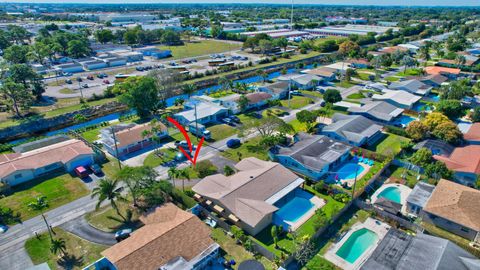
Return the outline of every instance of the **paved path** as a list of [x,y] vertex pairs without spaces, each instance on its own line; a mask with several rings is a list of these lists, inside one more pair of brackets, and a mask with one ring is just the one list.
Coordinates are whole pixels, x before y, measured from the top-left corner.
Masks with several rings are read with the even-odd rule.
[[102,231],[91,226],[87,221],[84,216],[79,216],[81,217],[76,218],[61,225],[60,227],[65,230],[82,238],[91,242],[107,246],[111,246],[117,243],[115,239],[114,233],[110,233]]

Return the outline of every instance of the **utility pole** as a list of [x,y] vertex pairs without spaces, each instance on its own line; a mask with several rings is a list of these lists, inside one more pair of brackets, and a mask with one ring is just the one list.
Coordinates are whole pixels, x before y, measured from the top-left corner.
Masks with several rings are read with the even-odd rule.
[[356,185],[358,173],[358,167],[361,165],[357,164],[355,165],[357,165],[355,171],[355,176],[354,183],[352,189],[352,193],[351,200],[353,201],[354,198]]
[[122,169],[121,162],[118,156],[119,155],[118,150],[118,148],[116,136],[114,128],[114,126],[112,126],[111,129],[112,134],[114,142],[115,148],[116,158],[118,163],[119,169]]
[[198,129],[198,125],[197,110],[197,103],[195,100],[194,105],[195,113],[195,117],[196,133],[197,133],[195,137],[196,137],[197,142],[197,144],[199,140]]
[[50,226],[47,221],[45,215],[42,213],[41,215],[46,225],[50,238],[51,241],[53,241],[53,236],[51,231]]
[[290,77],[289,81],[289,85],[288,98],[288,108],[290,108],[291,97],[292,85],[292,80]]

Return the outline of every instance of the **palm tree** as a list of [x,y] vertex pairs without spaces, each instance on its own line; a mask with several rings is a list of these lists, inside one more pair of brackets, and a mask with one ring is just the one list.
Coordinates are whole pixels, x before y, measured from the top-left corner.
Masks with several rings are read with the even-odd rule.
[[195,93],[196,89],[196,88],[194,84],[185,84],[183,87],[183,93],[189,98]]
[[404,66],[404,70],[403,72],[406,76],[406,71],[407,67],[410,67],[415,65],[415,59],[407,55],[402,58],[401,62]]
[[178,172],[178,176],[181,177],[182,181],[182,191],[185,191],[185,180],[186,178],[189,182],[191,180],[189,172],[187,168],[183,169]]
[[66,243],[64,239],[60,238],[56,239],[52,239],[51,242],[50,250],[53,254],[57,255],[60,251],[62,258],[66,253]]
[[457,55],[455,61],[457,65],[457,68],[461,69],[461,66],[465,65],[466,61],[466,59],[464,55]]
[[169,177],[172,181],[172,184],[175,188],[175,180],[179,175],[179,170],[178,170],[174,167],[170,167],[167,172]]
[[36,200],[28,204],[28,207],[33,210],[35,211],[39,211],[43,210],[43,209],[48,207],[48,203],[45,196],[39,196],[34,199]]
[[100,206],[105,200],[109,200],[112,207],[116,212],[119,216],[125,219],[123,215],[122,216],[120,212],[116,201],[125,201],[121,194],[122,187],[118,187],[118,181],[107,178],[100,180],[98,186],[93,189],[91,196],[91,198],[98,197],[98,202],[96,206],[96,210],[98,210]]

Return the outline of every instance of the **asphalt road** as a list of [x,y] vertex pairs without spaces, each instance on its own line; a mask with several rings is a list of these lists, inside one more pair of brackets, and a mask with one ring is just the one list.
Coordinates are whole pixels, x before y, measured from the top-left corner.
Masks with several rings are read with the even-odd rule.
[[81,217],[76,218],[61,225],[60,227],[65,230],[82,238],[91,242],[107,246],[111,246],[117,243],[114,233],[110,233],[102,231],[91,226],[87,221],[84,216],[79,216]]

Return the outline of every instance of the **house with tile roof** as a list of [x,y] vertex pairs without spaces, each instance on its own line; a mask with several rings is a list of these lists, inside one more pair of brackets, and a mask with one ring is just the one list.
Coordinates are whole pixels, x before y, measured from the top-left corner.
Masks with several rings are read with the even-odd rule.
[[435,88],[441,87],[443,83],[447,82],[449,78],[443,75],[439,74],[431,74],[433,75],[429,75],[422,77],[418,77],[418,80],[425,84]]
[[13,186],[29,181],[57,170],[63,170],[67,172],[71,172],[76,168],[80,166],[87,166],[93,164],[95,155],[93,150],[82,141],[75,139],[70,139],[21,153],[4,154],[0,154],[0,182]]
[[269,155],[271,159],[280,163],[286,167],[302,175],[304,175],[314,180],[319,180],[328,173],[328,171],[334,168],[349,158],[351,146],[337,140],[328,137],[324,135],[312,135],[305,133],[300,133],[295,136],[294,144],[287,146],[276,146],[269,150]]
[[474,185],[480,172],[480,152],[480,145],[465,145],[467,146],[456,147],[453,151],[449,156],[433,155],[433,158],[444,163],[450,170],[454,171],[454,177],[455,181],[465,185],[472,186]]
[[382,126],[363,116],[359,115],[348,115],[336,113],[332,116],[332,122],[329,126],[324,126],[321,133],[329,137],[355,146],[359,146],[373,144],[382,137]]
[[423,210],[425,214],[424,221],[431,223],[439,227],[470,240],[480,240],[480,190],[475,189],[450,181],[442,179],[438,183]]
[[392,124],[404,111],[404,109],[395,106],[391,104],[384,101],[373,101],[365,104],[359,107],[349,107],[348,112],[353,115],[361,115],[374,121],[381,123],[388,124]]
[[420,96],[413,94],[403,90],[385,90],[383,94],[374,94],[371,98],[375,101],[384,101],[389,103],[399,108],[408,109],[412,109],[415,103],[417,103],[421,98]]
[[460,75],[461,71],[461,70],[457,68],[453,68],[436,66],[429,66],[424,68],[425,72],[425,73],[429,75],[437,75],[439,74],[447,77],[451,79],[455,79],[456,78]]
[[463,136],[464,136],[464,140],[471,144],[480,144],[480,123],[473,123],[466,132]]
[[156,124],[156,135],[146,134],[152,130],[152,126],[150,123],[138,124],[130,123],[132,124],[120,124],[100,130],[101,137],[100,141],[108,152],[112,155],[119,158],[124,158],[131,154],[140,150],[151,146],[156,143],[155,139],[162,139],[168,137],[168,129],[164,124],[160,123]]
[[391,228],[383,238],[370,256],[360,268],[360,270],[454,270],[467,270],[480,269],[480,260],[451,241],[441,238],[421,233],[414,235],[408,234],[402,231]]
[[125,270],[135,269],[152,270],[173,270],[182,269],[197,270],[204,269],[214,260],[218,257],[219,245],[214,241],[210,237],[211,230],[196,216],[179,208],[171,203],[166,203],[141,216],[140,219],[144,226],[133,232],[130,237],[108,248],[101,253],[104,257],[92,265],[90,269]]
[[191,189],[196,193],[195,197],[203,204],[224,217],[250,234],[255,235],[272,223],[274,213],[279,209],[278,205],[284,198],[288,198],[295,194],[297,190],[304,180],[280,164],[273,162],[260,160],[254,157],[250,157],[242,160],[235,165],[236,173],[232,175],[228,176],[221,174],[217,174],[206,177]]

